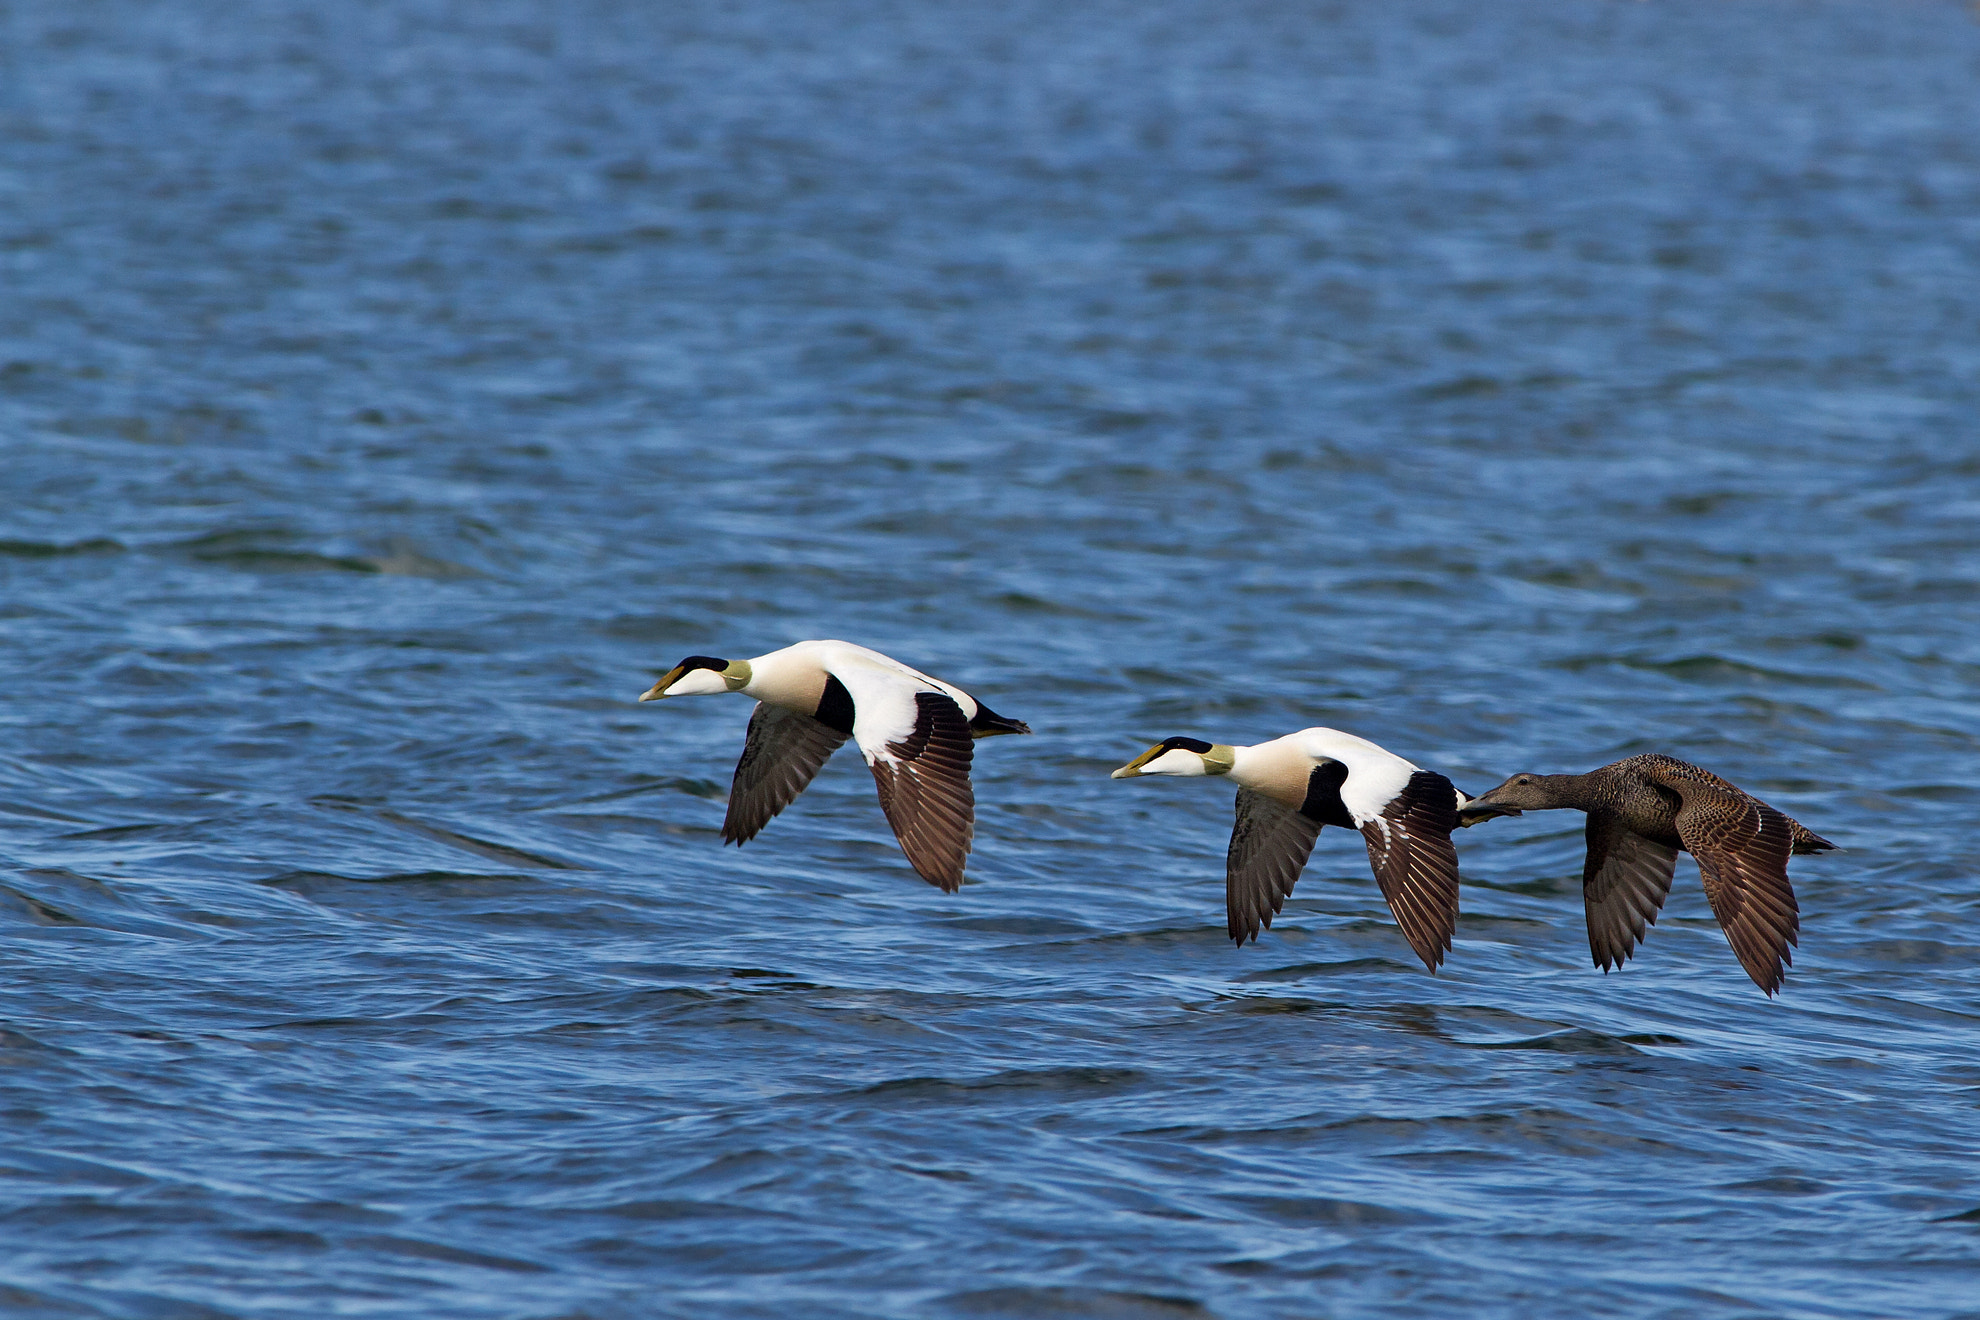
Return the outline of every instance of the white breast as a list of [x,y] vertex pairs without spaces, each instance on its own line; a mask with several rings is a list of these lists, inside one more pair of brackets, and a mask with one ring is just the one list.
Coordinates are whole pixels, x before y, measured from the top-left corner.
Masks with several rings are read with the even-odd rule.
[[1241,785],[1290,807],[1297,808],[1304,802],[1315,762],[1299,743],[1297,734],[1250,746],[1233,747],[1234,759],[1228,776]]
[[750,682],[741,690],[747,695],[772,705],[809,715],[816,710],[824,691],[827,672],[819,656],[809,649],[814,643],[800,643],[750,660]]

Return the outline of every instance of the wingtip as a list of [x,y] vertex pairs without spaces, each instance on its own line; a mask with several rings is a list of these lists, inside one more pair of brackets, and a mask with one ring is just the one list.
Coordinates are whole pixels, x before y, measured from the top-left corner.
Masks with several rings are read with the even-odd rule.
[[952,894],[960,891],[965,882],[965,874],[959,871],[952,874],[936,873],[932,874],[915,865],[913,859],[909,858],[910,865],[917,876],[933,887],[946,894]]
[[1785,986],[1787,963],[1777,963],[1770,968],[1764,968],[1759,971],[1749,967],[1745,969],[1756,986],[1770,999],[1776,997]]

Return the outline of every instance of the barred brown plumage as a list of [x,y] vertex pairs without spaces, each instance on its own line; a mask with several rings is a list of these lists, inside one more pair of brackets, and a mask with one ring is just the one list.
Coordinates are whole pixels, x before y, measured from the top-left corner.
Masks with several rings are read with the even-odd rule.
[[1756,985],[1771,997],[1780,990],[1799,934],[1799,908],[1786,868],[1790,855],[1832,850],[1835,845],[1717,775],[1676,758],[1654,753],[1634,756],[1580,775],[1518,774],[1460,808],[1461,824],[1526,810],[1577,808],[1587,813],[1584,896],[1592,958],[1606,972],[1628,960],[1666,900],[1678,851],[1690,852],[1697,863],[1708,901],[1737,959]]
[[1625,829],[1616,818],[1606,813],[1589,813],[1586,826],[1587,853],[1584,868],[1584,896],[1591,953],[1595,963],[1607,971],[1630,959],[1647,926],[1654,924],[1674,876],[1678,848],[1661,844]]

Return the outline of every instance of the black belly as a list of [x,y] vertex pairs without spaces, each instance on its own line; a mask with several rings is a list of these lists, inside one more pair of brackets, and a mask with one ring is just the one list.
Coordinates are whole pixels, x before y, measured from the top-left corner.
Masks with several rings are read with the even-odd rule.
[[1355,828],[1356,822],[1341,798],[1340,789],[1347,779],[1348,769],[1344,763],[1328,760],[1315,767],[1310,774],[1307,795],[1300,809],[1302,814],[1325,825]]
[[827,674],[824,690],[814,715],[820,722],[841,733],[849,735],[853,732],[855,712],[853,701],[848,691],[835,676]]

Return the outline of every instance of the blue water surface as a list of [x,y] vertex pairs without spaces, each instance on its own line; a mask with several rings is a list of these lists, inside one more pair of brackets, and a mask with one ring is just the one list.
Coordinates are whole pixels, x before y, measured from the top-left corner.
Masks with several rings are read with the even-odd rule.
[[[913,1318],[1980,1317],[1980,222],[1980,20],[1951,0],[1162,0],[981,4],[871,0],[12,1],[0,19],[0,1314],[18,1317]],[[1168,734],[1250,743],[1315,723],[1354,730],[1478,792],[1514,770],[1578,770],[1651,749],[1708,765],[1844,846],[1794,863],[1804,934],[1783,995],[1762,997],[1726,949],[1688,861],[1638,960],[1607,976],[1590,965],[1581,919],[1579,816],[1535,814],[1463,833],[1464,911],[1451,961],[1432,978],[1396,932],[1351,832],[1329,831],[1273,931],[1239,951],[1222,930],[1228,785],[1109,781],[1107,771]],[[970,688],[1038,733],[979,745],[973,882],[944,896],[907,869],[852,752],[743,851],[717,835],[747,703],[632,699],[681,655],[751,656],[808,636],[859,640]]]

